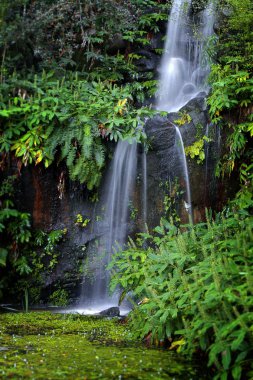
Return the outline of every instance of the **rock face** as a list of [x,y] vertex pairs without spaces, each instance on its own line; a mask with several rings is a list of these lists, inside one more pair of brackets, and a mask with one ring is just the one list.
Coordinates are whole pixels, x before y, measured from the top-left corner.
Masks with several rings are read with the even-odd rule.
[[[216,127],[210,124],[205,103],[205,93],[201,93],[198,97],[192,100],[177,113],[172,113],[164,117],[158,115],[151,119],[146,124],[146,132],[151,143],[151,149],[148,153],[148,220],[149,226],[154,226],[158,224],[161,216],[166,215],[165,197],[174,198],[177,203],[177,211],[183,222],[188,222],[188,214],[184,206],[186,186],[183,174],[182,164],[176,148],[176,141],[175,124],[179,128],[185,147],[191,145],[205,135],[211,140],[204,145],[205,159],[202,163],[198,164],[196,159],[187,158],[187,162],[189,174],[192,204],[193,216],[195,222],[205,219],[205,207],[211,207],[219,211],[227,196],[226,192],[232,192],[228,182],[225,187],[215,176],[215,167],[221,154],[222,140],[222,136],[220,130]],[[184,124],[183,122],[184,115],[188,115]],[[175,194],[176,189],[181,196]],[[174,186],[176,182],[179,186]]]
[[22,174],[20,181],[20,185],[17,191],[17,199],[21,210],[28,212],[32,215],[32,225],[34,229],[49,232],[55,230],[67,229],[67,232],[63,240],[53,249],[56,256],[56,263],[51,271],[46,270],[42,275],[41,299],[48,302],[48,297],[57,289],[62,289],[67,291],[71,303],[75,303],[79,299],[80,293],[80,286],[83,276],[83,267],[86,246],[96,238],[92,230],[92,224],[88,223],[87,227],[82,227],[76,223],[77,215],[81,214],[84,219],[92,219],[94,205],[88,198],[87,192],[82,186],[68,180],[68,176],[63,168],[55,167],[51,167],[47,169],[37,167],[33,169],[25,169]]

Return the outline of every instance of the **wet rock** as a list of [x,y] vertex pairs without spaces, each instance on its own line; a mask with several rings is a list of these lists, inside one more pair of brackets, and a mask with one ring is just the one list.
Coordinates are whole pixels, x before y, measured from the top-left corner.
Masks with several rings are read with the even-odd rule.
[[[188,215],[184,206],[184,202],[185,183],[182,164],[182,159],[178,149],[178,139],[176,138],[175,125],[179,128],[185,147],[191,145],[206,134],[209,120],[205,98],[207,93],[203,92],[189,102],[178,113],[171,113],[164,117],[157,115],[146,122],[146,132],[150,142],[151,148],[148,153],[147,159],[148,175],[148,221],[149,227],[159,224],[159,218],[165,214],[165,209],[164,202],[165,196],[170,194],[174,182],[177,180],[183,193],[181,202],[178,207],[178,211],[181,216],[183,222],[188,222]],[[190,180],[192,203],[195,221],[203,220],[205,216],[205,207],[211,206],[215,208],[218,203],[218,198],[223,196],[221,192],[218,194],[219,185],[215,176],[215,167],[219,155],[217,143],[218,139],[216,135],[217,131],[214,126],[210,126],[209,131],[213,137],[213,141],[204,149],[208,149],[207,158],[202,164],[198,164],[196,159],[187,158],[188,168]],[[178,122],[186,113],[189,117],[189,121],[182,125]]]
[[110,317],[116,317],[120,316],[120,311],[119,307],[111,307],[109,308],[104,310],[99,313],[101,316]]
[[114,38],[109,41],[109,46],[107,50],[108,52],[112,54],[112,53],[116,53],[120,51],[120,52],[125,51],[125,50],[127,46],[127,41],[126,41],[122,38],[122,34],[118,33],[119,34],[115,34]]
[[135,63],[137,67],[139,72],[146,72],[155,71],[158,66],[160,59],[161,58],[154,53],[150,51],[144,50],[140,50],[135,53],[141,56],[141,58],[137,60],[136,61]]

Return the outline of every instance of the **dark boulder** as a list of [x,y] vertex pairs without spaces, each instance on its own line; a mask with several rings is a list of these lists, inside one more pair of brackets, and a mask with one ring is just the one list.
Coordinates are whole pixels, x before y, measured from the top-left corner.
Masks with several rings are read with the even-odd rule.
[[137,71],[140,72],[152,72],[156,71],[157,68],[160,60],[160,57],[154,53],[150,51],[146,50],[141,50],[136,52],[136,54],[140,56],[140,58],[134,62],[137,67]]
[[120,311],[119,307],[111,307],[109,308],[104,310],[99,313],[99,315],[107,317],[116,317],[120,316]]

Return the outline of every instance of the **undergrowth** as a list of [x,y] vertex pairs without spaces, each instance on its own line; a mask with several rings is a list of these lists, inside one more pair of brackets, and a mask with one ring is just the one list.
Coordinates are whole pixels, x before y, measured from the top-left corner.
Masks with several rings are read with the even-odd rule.
[[134,299],[143,300],[136,306],[129,317],[136,335],[143,338],[151,333],[153,340],[167,340],[172,343],[170,347],[191,356],[201,351],[207,356],[209,366],[216,371],[215,379],[246,379],[253,375],[252,359],[253,327],[252,293],[253,275],[253,218],[251,213],[253,205],[252,195],[248,192],[247,201],[238,199],[222,212],[213,217],[207,213],[207,221],[193,225],[184,225],[178,228],[163,218],[160,225],[152,233],[141,234],[135,243],[131,241],[126,251],[114,253],[110,267],[113,271],[111,286],[112,291],[119,284],[123,289],[122,298],[128,294]]

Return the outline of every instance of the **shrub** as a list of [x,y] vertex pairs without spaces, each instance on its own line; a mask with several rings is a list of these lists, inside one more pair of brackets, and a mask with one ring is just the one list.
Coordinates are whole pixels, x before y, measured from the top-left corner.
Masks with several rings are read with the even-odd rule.
[[[253,255],[253,218],[250,212],[253,206],[252,195],[248,196],[247,206],[243,208],[241,201],[237,200],[213,219],[209,214],[205,223],[182,226],[178,229],[163,218],[159,227],[155,228],[153,235],[143,233],[136,243],[131,241],[126,251],[114,253],[110,267],[114,269],[111,284],[113,290],[119,283],[123,290],[123,297],[130,291],[137,300],[143,300],[139,306],[135,306],[130,316],[131,323],[137,336],[144,337],[152,331],[153,340],[167,339],[174,340],[170,349],[177,348],[190,356],[202,349],[208,358],[208,365],[216,369],[218,378],[224,380],[231,376],[234,380],[252,376],[252,348],[253,332],[252,328],[253,316],[252,301]],[[142,248],[148,244],[148,249]]]

